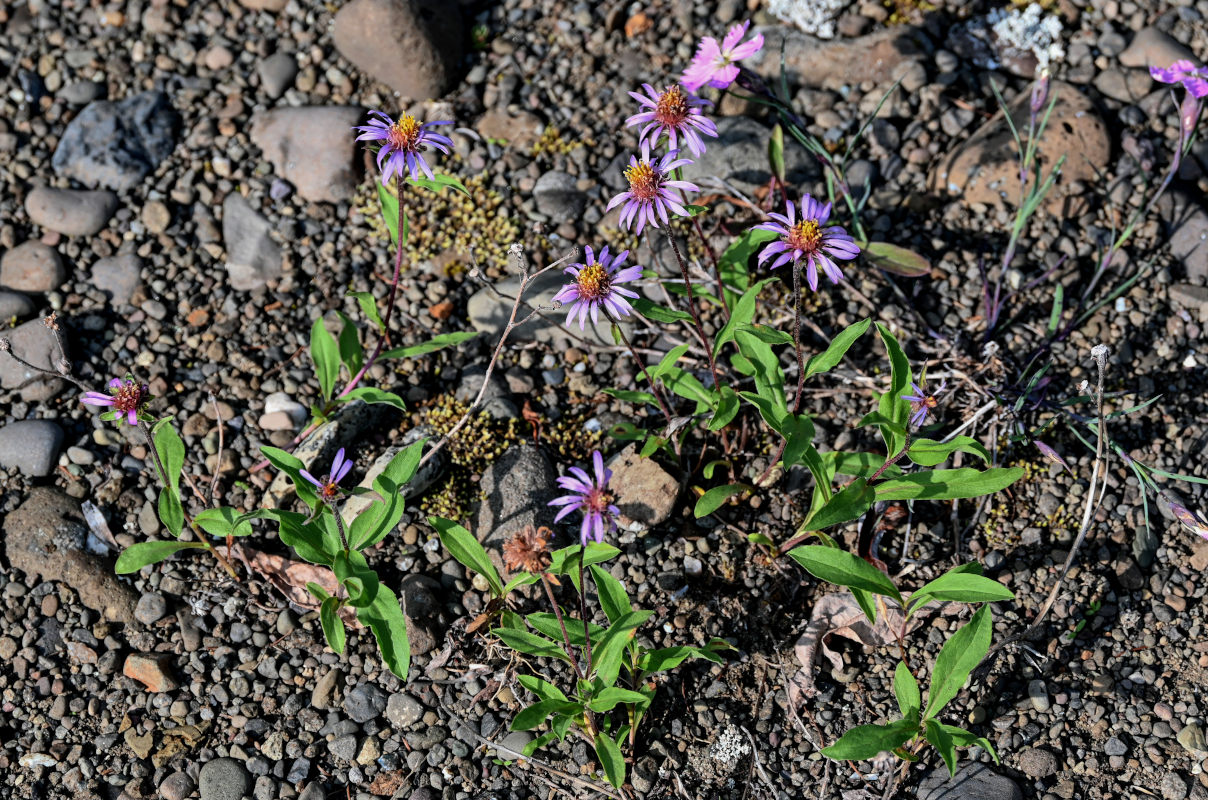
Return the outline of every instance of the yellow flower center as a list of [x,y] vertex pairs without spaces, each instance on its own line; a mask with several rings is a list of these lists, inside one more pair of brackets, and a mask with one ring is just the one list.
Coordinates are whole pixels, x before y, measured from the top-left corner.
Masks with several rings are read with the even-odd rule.
[[420,131],[420,125],[412,115],[405,114],[389,128],[388,139],[389,143],[396,149],[413,151],[417,149]]
[[654,113],[656,120],[663,125],[672,126],[679,126],[689,115],[689,106],[687,97],[683,90],[677,85],[668,89],[660,95]]
[[792,227],[785,239],[786,243],[791,247],[809,254],[818,250],[822,240],[822,232],[816,220],[803,220]]
[[630,191],[634,198],[643,201],[653,200],[658,195],[659,181],[659,174],[649,162],[644,161],[625,168],[624,173],[630,187]]
[[610,278],[604,267],[599,263],[593,263],[584,267],[577,276],[577,285],[581,297],[589,300],[601,298],[608,294],[611,284]]

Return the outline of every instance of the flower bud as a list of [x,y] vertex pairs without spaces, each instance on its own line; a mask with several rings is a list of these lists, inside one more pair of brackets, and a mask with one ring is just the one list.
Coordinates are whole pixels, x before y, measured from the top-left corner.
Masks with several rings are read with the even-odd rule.
[[1030,106],[1031,113],[1034,115],[1038,114],[1045,105],[1048,99],[1050,84],[1050,74],[1048,68],[1042,69],[1033,86],[1031,95]]

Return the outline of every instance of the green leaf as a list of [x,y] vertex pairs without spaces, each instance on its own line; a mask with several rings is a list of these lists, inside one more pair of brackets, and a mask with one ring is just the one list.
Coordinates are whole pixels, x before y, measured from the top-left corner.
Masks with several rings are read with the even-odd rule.
[[407,504],[400,491],[414,477],[427,439],[419,439],[396,453],[372,484],[373,490],[380,499],[376,500],[353,520],[349,530],[350,547],[363,551],[377,544],[397,527]]
[[541,579],[532,573],[522,572],[512,578],[504,587],[502,593],[505,597],[512,592],[515,588],[536,583]]
[[799,532],[820,530],[859,518],[872,506],[876,499],[876,494],[873,488],[867,485],[864,478],[857,478],[836,494],[801,526]]
[[877,500],[888,501],[914,499],[943,500],[971,498],[994,493],[1010,485],[1023,476],[1023,468],[992,468],[982,471],[971,468],[926,471],[909,474],[877,484],[876,488]]
[[645,707],[649,705],[649,699],[638,692],[615,687],[606,687],[594,696],[587,706],[591,710],[597,712],[606,712],[611,710],[617,705],[621,703],[635,704],[639,707]]
[[719,355],[723,346],[734,339],[737,331],[741,329],[749,330],[756,310],[759,292],[768,284],[774,282],[777,278],[768,278],[758,282],[748,290],[733,304],[730,317],[715,338],[714,349],[714,358]]
[[922,708],[920,688],[916,680],[905,662],[899,662],[895,671],[893,686],[898,705],[904,719],[917,720]]
[[861,725],[848,730],[836,743],[822,750],[822,755],[835,760],[862,760],[874,758],[881,752],[892,751],[911,740],[919,731],[919,723],[903,718],[887,725]]
[[591,565],[590,569],[599,597],[600,604],[611,624],[633,610],[631,603],[623,586],[616,578],[596,565]]
[[170,533],[175,537],[179,537],[184,527],[184,513],[180,496],[179,486],[184,464],[185,452],[184,444],[173,426],[171,417],[165,417],[157,422],[151,430],[155,449],[166,475],[162,478],[168,482],[161,489],[158,500],[158,516]]
[[336,341],[324,326],[322,316],[312,324],[310,339],[310,354],[315,367],[316,375],[320,385],[321,395],[324,401],[330,400],[338,378],[340,362],[338,347]]
[[745,484],[731,484],[711,488],[700,497],[695,505],[694,516],[699,519],[713,513],[731,497],[749,490],[749,486]]
[[115,572],[119,574],[127,574],[135,572],[144,566],[157,563],[184,549],[203,549],[206,545],[197,542],[161,541],[139,542],[123,550],[116,561]]
[[837,334],[825,351],[810,358],[806,364],[805,373],[806,378],[816,374],[828,372],[840,363],[848,350],[869,328],[871,320],[867,318],[849,326]]
[[[539,633],[556,641],[563,641],[562,625],[555,614],[548,612],[533,612],[524,617],[531,627]],[[582,623],[568,619],[564,620],[567,624],[566,637],[573,646],[582,647],[585,643]],[[589,621],[588,627],[592,642],[595,643],[606,629]]]
[[814,424],[808,414],[787,414],[783,417],[782,432],[787,440],[782,457],[784,465],[789,466],[804,462],[804,457],[808,450],[815,449],[812,443],[816,433]]
[[530,675],[521,675],[517,678],[522,685],[542,700],[556,700],[566,702],[567,698],[555,685],[541,678]]
[[428,521],[436,530],[441,541],[453,557],[465,567],[483,575],[495,596],[502,596],[504,592],[503,582],[485,550],[473,535],[467,529],[449,519],[433,516]]
[[[378,196],[383,218],[388,230],[392,244],[398,247],[399,233],[399,199],[397,195],[389,191],[379,180],[376,184]],[[403,238],[405,244],[407,238],[405,231]],[[404,214],[404,225],[406,224]]]
[[542,724],[553,713],[571,713],[581,708],[578,704],[563,700],[550,699],[540,701],[521,710],[513,720],[510,727],[514,731],[524,731],[533,729]]
[[444,188],[452,188],[468,197],[472,196],[460,180],[450,175],[439,173],[434,173],[433,179],[411,177],[407,181],[416,186],[429,189],[438,193],[442,192]]
[[376,306],[376,300],[371,292],[357,291],[348,292],[348,296],[354,297],[357,301],[362,313],[379,331],[384,328],[384,324],[380,316]]
[[779,123],[773,127],[768,144],[768,155],[769,165],[772,173],[782,185],[786,182],[786,174],[784,154],[784,131]]
[[316,492],[316,488],[313,484],[301,477],[300,471],[306,468],[305,464],[295,456],[281,449],[269,446],[261,446],[261,451],[265,458],[275,467],[289,476],[300,499],[314,510],[319,502]]
[[497,637],[510,647],[522,653],[538,657],[555,658],[571,664],[571,658],[565,651],[551,640],[527,631],[501,627],[492,631]]
[[[913,378],[909,361],[897,340],[886,326],[878,322],[876,327],[889,356],[891,369],[891,389],[880,397],[878,410],[883,417],[904,431],[907,427],[911,410],[911,403],[901,398],[911,386]],[[893,428],[888,428],[882,425],[880,429],[889,454],[894,455],[902,450],[906,435]]]
[[1056,332],[1060,323],[1063,309],[1064,293],[1064,286],[1060,283],[1056,284],[1047,332],[1050,336]]
[[338,654],[343,654],[345,648],[346,638],[345,625],[338,612],[341,604],[338,598],[329,596],[322,601],[320,612],[321,625],[326,639],[332,650]]
[[643,673],[650,674],[670,670],[689,658],[699,658],[715,663],[722,663],[723,659],[717,654],[718,650],[734,648],[723,640],[714,638],[705,648],[689,646],[681,646],[658,649],[645,652],[639,659],[638,666]]
[[603,563],[619,555],[620,551],[615,547],[606,543],[589,542],[585,552],[581,545],[573,545],[554,551],[551,555],[551,562],[546,572],[556,575],[569,574],[575,583],[576,589],[580,589],[578,582],[578,567],[581,557],[585,569],[593,564]]
[[326,589],[319,584],[314,582],[306,582],[306,590],[321,603],[330,596]]
[[904,605],[900,592],[885,574],[864,560],[846,551],[820,545],[803,545],[790,550],[787,554],[814,576],[822,580],[842,586],[855,588],[892,598],[900,604]]
[[769,402],[776,419],[782,419],[787,412],[784,375],[778,358],[770,346],[748,330],[739,329],[734,335],[741,354],[747,358],[752,366],[757,395]]
[[642,404],[657,405],[657,399],[652,393],[641,391],[623,390],[611,388],[607,388],[603,390],[605,394],[626,402],[642,405]]
[[1005,601],[1014,598],[1014,593],[996,581],[976,574],[950,571],[923,586],[910,597],[911,614],[932,600],[973,603]]
[[379,358],[405,358],[419,356],[453,346],[472,339],[478,336],[478,332],[470,331],[458,331],[438,335],[427,341],[414,345],[389,350],[382,353]]
[[990,464],[990,455],[984,446],[979,442],[967,436],[957,436],[947,442],[939,442],[931,439],[921,438],[912,440],[907,454],[911,461],[921,466],[932,467],[948,459],[952,453],[960,451],[976,455],[986,463]]
[[241,517],[236,509],[225,507],[202,510],[194,518],[195,522],[206,532],[215,537],[240,536],[246,536],[253,533],[252,527],[245,517]]
[[623,656],[629,643],[634,637],[636,628],[645,622],[654,612],[642,610],[630,612],[622,616],[608,628],[600,638],[597,646],[593,651],[593,667],[596,676],[606,685],[614,685],[617,679]]
[[962,728],[946,724],[940,723],[940,728],[951,737],[957,747],[966,747],[979,746],[989,753],[996,763],[1000,763],[996,750],[988,740]]
[[925,737],[937,750],[945,764],[951,776],[955,777],[957,756],[953,739],[935,719],[928,719],[925,723]]
[[158,500],[158,516],[170,533],[174,536],[179,537],[184,527],[184,514],[178,490],[170,487],[163,487],[160,492]]
[[371,605],[355,609],[358,620],[370,628],[376,639],[385,664],[394,675],[405,682],[409,671],[410,649],[407,634],[407,624],[405,616],[397,598],[385,584],[380,584]]
[[884,242],[866,242],[862,247],[862,255],[875,266],[893,274],[908,278],[925,277],[931,273],[931,265],[925,257],[905,248]]
[[688,212],[688,218],[693,218],[708,212],[708,208],[704,206],[690,204],[686,204],[685,208]]
[[714,431],[722,429],[736,417],[740,408],[740,401],[738,396],[728,384],[722,384],[717,391],[719,400],[715,411],[705,427],[709,430]]
[[338,340],[338,347],[341,360],[349,370],[350,376],[356,375],[362,367],[364,353],[356,327],[348,317],[341,312],[337,312],[343,323]]
[[668,324],[679,322],[691,322],[693,317],[689,313],[660,306],[647,298],[639,297],[630,300],[631,305],[644,317],[653,321]]
[[625,761],[617,744],[610,736],[604,733],[598,733],[595,740],[595,750],[608,781],[613,787],[620,789],[624,784],[626,772]]
[[[719,272],[725,285],[736,288],[739,293],[746,291],[749,286],[749,261],[761,248],[766,243],[778,237],[775,232],[751,228],[739,236],[719,257]],[[734,292],[727,290],[727,302],[732,306],[735,300]]]
[[983,659],[990,647],[992,636],[992,621],[990,606],[982,606],[973,616],[969,623],[962,627],[945,642],[936,660],[932,673],[927,705],[924,714],[924,719],[930,719],[940,712],[959,692],[964,685],[972,669]]
[[406,411],[406,406],[404,400],[396,394],[373,387],[357,387],[344,396],[347,401],[360,400],[368,404],[384,404],[389,405],[401,411]]
[[[869,478],[882,466],[885,460],[884,455],[866,452],[851,453],[831,451],[824,455],[833,463],[833,472],[837,474]],[[895,478],[903,474],[901,469],[896,464],[888,467],[882,474],[884,479]]]

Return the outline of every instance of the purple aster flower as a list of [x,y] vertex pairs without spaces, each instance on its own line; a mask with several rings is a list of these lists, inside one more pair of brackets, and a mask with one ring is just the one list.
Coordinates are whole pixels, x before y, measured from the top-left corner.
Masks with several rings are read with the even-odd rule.
[[125,418],[131,426],[136,425],[143,407],[150,398],[149,389],[147,385],[137,383],[133,378],[128,377],[124,380],[113,378],[108,384],[109,394],[87,391],[80,401],[86,405],[111,407],[111,411],[105,413],[104,418],[111,420]]
[[586,258],[584,263],[573,264],[565,269],[564,273],[573,277],[573,281],[567,284],[554,296],[553,300],[563,304],[572,303],[566,322],[569,328],[577,313],[581,330],[585,330],[586,318],[589,312],[593,323],[598,323],[599,308],[604,307],[606,317],[615,318],[629,315],[632,309],[626,298],[637,298],[639,294],[618,285],[633,281],[641,276],[642,267],[638,265],[622,268],[629,251],[624,251],[610,258],[609,249],[605,246],[597,259],[591,247],[584,247]]
[[803,257],[806,261],[806,277],[811,290],[817,291],[819,265],[835,285],[843,279],[843,273],[833,259],[848,260],[855,258],[860,251],[853,238],[840,226],[824,227],[831,213],[831,203],[819,203],[809,195],[804,195],[801,205],[801,220],[797,219],[795,205],[788,200],[786,216],[770,212],[769,217],[774,221],[756,225],[755,228],[780,234],[780,239],[769,244],[761,253],[758,259],[760,266],[775,254],[780,254],[770,268],[774,269],[791,261],[795,265]]
[[305,470],[300,470],[300,474],[308,481],[318,488],[321,498],[327,502],[333,501],[340,493],[339,482],[346,476],[353,466],[352,460],[345,460],[345,449],[341,448],[337,453],[332,463],[331,470],[322,480],[318,480]]
[[699,191],[699,187],[689,182],[668,179],[674,169],[693,163],[688,159],[678,159],[678,150],[667,153],[660,160],[652,162],[650,156],[650,142],[642,143],[642,160],[631,155],[630,164],[624,171],[630,189],[615,196],[605,208],[609,210],[624,202],[624,207],[620,216],[620,224],[628,230],[636,219],[637,225],[635,233],[640,234],[647,223],[656,228],[660,218],[664,224],[668,223],[668,210],[685,217],[690,215],[671,190]]
[[597,542],[602,541],[605,533],[615,531],[617,527],[615,519],[620,510],[613,504],[614,498],[607,485],[613,472],[605,468],[602,455],[598,450],[593,452],[594,479],[579,467],[570,467],[571,476],[561,476],[556,479],[560,487],[573,493],[550,501],[549,506],[563,506],[554,520],[559,521],[577,509],[584,515],[580,531],[582,545],[586,547],[589,537]]
[[682,75],[681,84],[689,91],[696,92],[706,85],[723,89],[731,85],[739,74],[739,68],[733,63],[754,55],[762,49],[764,40],[762,34],[756,34],[750,41],[742,42],[751,23],[747,21],[732,26],[720,44],[712,37],[703,37],[690,65]]
[[902,395],[902,399],[909,401],[912,407],[912,412],[909,422],[917,427],[922,425],[931,411],[938,406],[938,396],[946,386],[946,380],[935,393],[928,393],[924,387],[912,382],[912,387],[915,393],[914,395]]
[[372,109],[369,113],[372,117],[366,126],[357,126],[353,129],[364,132],[355,140],[360,141],[383,141],[377,154],[377,166],[382,172],[382,182],[385,186],[395,174],[402,180],[408,172],[412,180],[421,177],[421,173],[434,180],[434,173],[421,154],[428,146],[447,155],[454,142],[448,137],[435,133],[431,129],[435,126],[453,124],[448,121],[438,121],[419,124],[413,116],[405,114],[396,122],[383,112]]
[[1181,83],[1185,90],[1196,98],[1203,98],[1208,96],[1208,69],[1202,68],[1197,68],[1193,62],[1184,59],[1175,61],[1169,68],[1150,67],[1150,74],[1157,81],[1168,84]]
[[643,84],[646,94],[635,92],[628,93],[646,109],[628,118],[626,122],[626,128],[645,124],[640,133],[639,142],[656,146],[661,136],[666,135],[670,150],[679,150],[679,137],[683,138],[685,146],[698,156],[705,152],[705,146],[701,138],[701,133],[717,139],[718,133],[715,124],[701,113],[701,107],[712,105],[709,102],[688,93],[678,85],[672,85],[659,94],[650,84]]

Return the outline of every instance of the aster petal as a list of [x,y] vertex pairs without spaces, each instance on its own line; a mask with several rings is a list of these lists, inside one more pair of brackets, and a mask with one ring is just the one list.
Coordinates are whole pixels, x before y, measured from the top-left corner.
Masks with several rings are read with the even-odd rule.
[[795,262],[800,256],[794,251],[790,250],[779,256],[775,262],[771,265],[770,269],[776,269],[791,261]]
[[612,280],[613,284],[626,283],[636,280],[641,277],[643,269],[640,265],[633,265],[620,270],[614,274]]
[[585,548],[587,543],[590,532],[591,522],[591,513],[585,513],[580,528],[581,545]]
[[96,406],[112,406],[114,402],[114,397],[96,392],[87,392],[81,397],[80,402],[84,404]]
[[344,479],[353,467],[353,462],[350,460],[344,463],[340,470],[333,475],[332,480],[333,482],[338,483]]
[[127,415],[127,419],[128,423],[132,426],[136,426],[138,422],[137,413],[138,415],[137,409],[132,408],[128,411]]
[[323,488],[323,484],[312,476],[308,471],[303,469],[299,471],[301,476],[311,483],[315,486],[321,489]]
[[627,192],[623,192],[613,197],[605,208],[607,212],[623,201],[630,194]]
[[749,27],[750,20],[739,23],[735,23],[727,32],[722,42],[721,47],[722,51],[727,54],[735,48],[741,42]]
[[1194,97],[1200,100],[1208,95],[1208,80],[1203,77],[1197,76],[1187,78],[1183,81],[1183,85],[1186,91]]
[[581,503],[578,505],[569,505],[563,508],[554,518],[554,522],[560,521],[564,518],[572,513],[580,507]]
[[737,78],[740,71],[738,67],[733,65],[727,65],[716,69],[713,73],[712,79],[709,81],[709,85],[715,88],[728,88]]
[[817,269],[813,259],[809,259],[807,263],[806,274],[807,282],[810,287],[811,291],[817,291],[818,281]]
[[757,53],[763,48],[764,42],[763,34],[757,33],[752,39],[731,49],[729,55],[730,59],[736,61],[751,57]]

